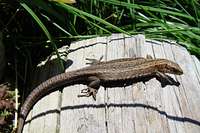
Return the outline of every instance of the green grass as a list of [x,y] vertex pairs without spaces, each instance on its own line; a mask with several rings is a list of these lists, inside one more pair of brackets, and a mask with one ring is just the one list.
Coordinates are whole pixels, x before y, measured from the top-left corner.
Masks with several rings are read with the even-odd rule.
[[[174,40],[181,45],[185,47],[193,54],[199,57],[200,55],[200,48],[199,44],[200,40],[200,28],[199,30],[200,22],[200,12],[199,8],[200,3],[198,1],[194,0],[189,1],[185,0],[181,1],[179,0],[175,0],[171,1],[165,0],[154,1],[150,0],[146,1],[134,1],[134,3],[129,0],[125,1],[119,0],[79,0],[75,5],[70,5],[62,3],[52,2],[48,2],[41,0],[33,0],[31,3],[26,0],[22,0],[31,8],[37,10],[38,18],[41,17],[42,12],[46,12],[48,17],[56,17],[52,21],[57,24],[61,26],[61,29],[66,30],[68,34],[63,34],[59,28],[56,29],[61,33],[58,35],[51,35],[60,38],[67,39],[71,38],[78,39],[85,38],[85,36],[91,36],[98,35],[100,36],[107,35],[118,32],[130,35],[140,33],[145,34],[147,38],[158,40],[162,40],[169,39]],[[50,32],[49,35],[46,34],[49,40]],[[83,27],[79,26],[83,24]],[[43,29],[44,26],[40,27]],[[54,48],[56,47],[52,45]]]
[[33,11],[32,9],[28,7],[28,5],[24,3],[20,3],[22,7],[26,9],[26,10],[33,18],[37,23],[42,30],[45,34],[46,36],[49,40],[54,50],[55,51],[59,61],[60,67],[60,69],[64,71],[64,67],[63,62],[62,62],[59,54],[57,48],[57,46],[54,41],[52,37],[51,36],[51,35],[44,24],[42,22]]

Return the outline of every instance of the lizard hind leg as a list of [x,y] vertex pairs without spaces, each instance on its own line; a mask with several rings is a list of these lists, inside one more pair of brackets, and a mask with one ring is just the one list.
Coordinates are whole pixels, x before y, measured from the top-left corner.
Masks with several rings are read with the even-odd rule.
[[85,64],[93,65],[97,64],[101,62],[103,58],[103,57],[102,55],[99,59],[87,58],[85,59],[89,61],[90,62]]
[[77,96],[80,97],[88,97],[92,96],[95,101],[96,99],[96,95],[98,91],[98,90],[100,87],[100,79],[94,76],[90,76],[92,77],[88,77],[89,85],[88,83],[88,88],[84,89],[81,90],[81,94]]
[[92,96],[95,101],[96,99],[97,89],[96,89],[89,87],[88,88],[81,90],[81,94],[78,95],[78,97],[88,97]]

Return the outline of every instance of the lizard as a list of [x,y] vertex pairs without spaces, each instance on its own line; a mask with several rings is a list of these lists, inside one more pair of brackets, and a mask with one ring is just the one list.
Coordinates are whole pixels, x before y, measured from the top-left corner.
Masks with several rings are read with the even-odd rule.
[[106,87],[113,86],[113,84],[117,83],[116,86],[121,85],[121,86],[125,85],[131,81],[132,82],[145,81],[145,79],[150,79],[155,77],[159,79],[163,79],[167,83],[173,85],[173,79],[165,73],[180,75],[184,73],[180,66],[176,63],[170,60],[166,59],[153,59],[150,55],[145,58],[141,57],[131,58],[123,58],[107,61],[88,60],[92,61],[90,66],[85,67],[80,69],[59,74],[43,82],[34,89],[28,96],[23,104],[20,109],[19,116],[18,120],[17,133],[22,133],[23,127],[27,116],[29,112],[36,102],[40,100],[43,97],[54,91],[58,90],[58,88],[64,86],[68,86],[76,84],[85,84],[88,88],[81,90],[81,94],[77,97],[84,97],[82,96],[88,97],[92,96],[95,101],[96,99],[96,95],[101,85]]

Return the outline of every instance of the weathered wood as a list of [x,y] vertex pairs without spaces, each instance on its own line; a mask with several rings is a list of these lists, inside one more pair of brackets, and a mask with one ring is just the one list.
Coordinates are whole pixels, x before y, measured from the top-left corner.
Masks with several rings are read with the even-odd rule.
[[[153,56],[153,58],[166,58],[174,61],[178,63],[184,71],[183,75],[179,76],[169,75],[180,82],[180,86],[167,86],[162,88],[160,83],[154,78],[145,83],[141,82],[125,87],[107,88],[101,87],[97,95],[97,100],[95,101],[90,97],[77,98],[77,96],[80,92],[80,90],[88,86],[82,85],[75,85],[64,88],[62,92],[58,91],[51,94],[40,100],[34,107],[27,119],[27,123],[24,129],[24,133],[47,133],[45,132],[54,133],[87,133],[108,133],[130,133],[134,132],[141,133],[187,133],[200,132],[200,88],[200,62],[196,57],[189,54],[186,49],[172,42],[159,42],[145,39],[143,35],[139,35],[131,37],[121,34],[113,34],[112,36],[106,37],[99,37],[76,42],[71,44],[69,54],[67,58],[73,62],[66,70],[66,72],[87,66],[85,58],[92,58],[99,59],[102,55],[104,60],[109,60],[118,58],[139,56],[146,57],[147,54]],[[40,76],[36,76],[35,79],[42,80],[46,79],[48,74],[56,72],[55,66],[52,66],[51,72],[48,66],[45,70],[46,74],[40,74]]]

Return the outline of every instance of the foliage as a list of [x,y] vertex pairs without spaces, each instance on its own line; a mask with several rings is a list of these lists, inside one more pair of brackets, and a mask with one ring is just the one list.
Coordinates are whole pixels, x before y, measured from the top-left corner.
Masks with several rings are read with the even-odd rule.
[[176,41],[180,44],[186,47],[190,52],[199,56],[200,54],[199,41],[200,43],[199,26],[200,18],[199,6],[199,2],[195,0],[190,1],[186,0],[175,0],[171,1],[167,0],[160,0],[154,1],[150,0],[146,1],[134,1],[126,0],[128,1],[112,0],[82,0],[78,1],[75,5],[68,5],[63,3],[49,2],[38,0],[33,0],[31,3],[27,0],[25,0],[21,3],[26,4],[31,8],[37,10],[38,16],[44,19],[43,11],[47,14],[46,17],[52,18],[51,22],[55,23],[60,26],[60,28],[56,27],[57,32],[67,31],[65,34],[57,35],[60,38],[70,38],[77,37],[81,38],[87,35],[101,35],[110,34],[114,32],[121,32],[127,34],[136,34],[140,33],[145,34],[147,38],[159,40],[171,39]]

